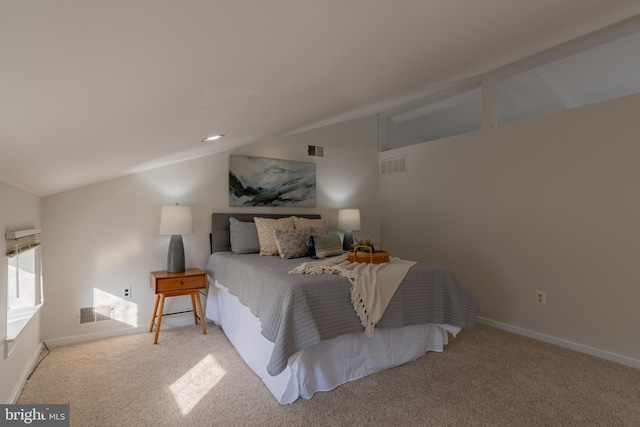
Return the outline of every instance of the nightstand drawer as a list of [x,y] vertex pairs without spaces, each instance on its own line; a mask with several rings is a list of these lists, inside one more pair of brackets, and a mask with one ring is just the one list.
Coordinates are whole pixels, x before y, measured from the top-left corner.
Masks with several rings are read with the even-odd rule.
[[197,289],[205,287],[205,278],[202,274],[198,276],[193,276],[174,278],[159,279],[157,282],[157,291],[160,292],[173,291],[191,289]]

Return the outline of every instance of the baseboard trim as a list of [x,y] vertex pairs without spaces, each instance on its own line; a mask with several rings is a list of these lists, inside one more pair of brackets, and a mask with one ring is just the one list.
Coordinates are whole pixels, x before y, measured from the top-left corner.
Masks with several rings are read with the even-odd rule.
[[20,395],[30,375],[37,363],[40,355],[43,348],[43,344],[41,343],[37,347],[28,364],[26,368],[23,372],[11,395],[8,404],[14,404],[17,402]]
[[507,324],[483,317],[478,317],[478,322],[490,326],[503,330],[559,346],[597,357],[615,362],[638,369],[640,369],[640,360],[599,349],[559,338],[533,331],[523,328]]
[[[78,335],[51,339],[45,339],[47,346],[51,348],[75,344],[103,339],[148,332],[148,326],[139,326],[133,327]],[[169,315],[165,314],[163,317],[161,330],[169,329],[173,327],[186,326],[194,323],[193,312],[186,312],[173,315]]]

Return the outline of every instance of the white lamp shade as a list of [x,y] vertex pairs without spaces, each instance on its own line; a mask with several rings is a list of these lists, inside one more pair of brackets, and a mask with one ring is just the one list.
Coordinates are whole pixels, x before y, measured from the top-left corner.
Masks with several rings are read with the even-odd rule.
[[190,206],[170,205],[164,205],[162,207],[160,229],[160,235],[176,235],[189,234],[193,233],[192,211]]
[[360,213],[359,209],[340,209],[338,213],[338,230],[360,230],[361,226],[360,221]]

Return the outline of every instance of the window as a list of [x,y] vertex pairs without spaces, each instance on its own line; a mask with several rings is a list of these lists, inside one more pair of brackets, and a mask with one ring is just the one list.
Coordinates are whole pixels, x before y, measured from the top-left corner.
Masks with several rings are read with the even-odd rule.
[[524,71],[502,77],[496,81],[496,112],[499,125],[536,116],[565,110],[640,92],[640,31],[615,37],[601,38],[581,46],[580,51]]
[[17,339],[21,332],[41,306],[42,296],[40,266],[40,229],[35,229],[10,232],[6,232],[6,244],[8,261],[7,266],[7,323],[6,340],[10,345]]
[[478,84],[455,92],[449,92],[443,96],[429,99],[394,112],[386,114],[381,117],[381,151],[385,151],[482,129],[482,110],[481,89]]
[[10,311],[15,309],[37,305],[36,294],[36,252],[36,248],[23,252],[8,259],[8,310]]
[[461,89],[451,88],[417,102],[380,114],[380,151],[386,151],[460,134],[547,114],[587,105],[629,95],[640,93],[640,18],[632,18],[626,22],[622,22],[543,52],[503,66],[478,76],[469,78],[465,81],[483,83]]

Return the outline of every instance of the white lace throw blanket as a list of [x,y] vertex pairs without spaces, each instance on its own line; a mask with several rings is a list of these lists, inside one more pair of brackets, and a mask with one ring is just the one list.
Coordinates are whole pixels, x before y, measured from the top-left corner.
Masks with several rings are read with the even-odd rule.
[[347,254],[337,256],[315,262],[306,262],[288,272],[291,274],[338,274],[349,279],[351,286],[351,300],[355,310],[359,317],[367,336],[372,337],[375,326],[379,321],[397,289],[409,270],[416,262],[390,257],[390,262],[381,264],[351,263],[347,260]]

